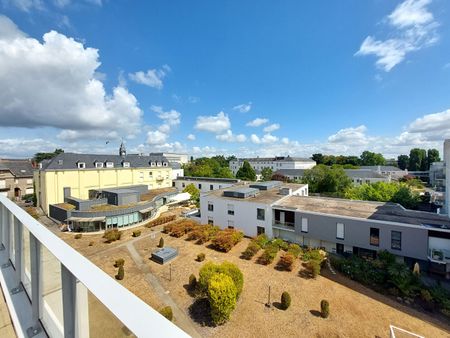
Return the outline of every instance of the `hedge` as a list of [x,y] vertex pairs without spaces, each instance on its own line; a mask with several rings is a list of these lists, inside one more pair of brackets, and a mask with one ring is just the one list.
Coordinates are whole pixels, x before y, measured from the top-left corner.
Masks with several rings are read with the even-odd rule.
[[235,245],[241,241],[244,235],[241,231],[238,231],[234,229],[224,229],[226,230],[219,231],[212,240],[212,244],[213,248],[219,251],[227,252],[231,250]]

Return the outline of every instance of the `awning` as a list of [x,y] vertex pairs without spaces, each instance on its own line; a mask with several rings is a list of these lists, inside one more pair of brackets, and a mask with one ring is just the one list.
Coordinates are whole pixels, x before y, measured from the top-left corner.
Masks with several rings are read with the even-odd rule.
[[142,214],[147,213],[153,211],[154,209],[154,207],[151,207],[144,209],[138,211]]
[[67,219],[67,221],[84,222],[104,221],[106,220],[106,217],[97,217],[87,218],[75,217],[71,217]]

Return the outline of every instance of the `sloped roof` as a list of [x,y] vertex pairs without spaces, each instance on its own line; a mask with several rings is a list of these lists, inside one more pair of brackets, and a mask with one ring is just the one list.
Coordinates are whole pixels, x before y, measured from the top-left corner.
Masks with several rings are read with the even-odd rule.
[[0,168],[6,169],[10,170],[13,175],[18,178],[25,177],[32,177],[33,175],[33,169],[31,161],[27,159],[0,159]]
[[405,171],[397,167],[393,166],[385,166],[379,165],[381,166],[374,165],[376,166],[362,166],[359,168],[364,169],[368,169],[378,171],[378,170],[383,171]]
[[353,178],[385,178],[387,177],[375,171],[368,169],[344,169],[345,172],[348,177]]

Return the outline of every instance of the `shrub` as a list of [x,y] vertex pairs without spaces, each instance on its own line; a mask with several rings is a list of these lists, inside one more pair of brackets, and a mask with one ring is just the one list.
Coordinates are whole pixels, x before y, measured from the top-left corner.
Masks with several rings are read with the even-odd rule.
[[91,246],[95,245],[94,244],[93,240],[92,242],[91,240],[88,245]]
[[278,252],[278,246],[274,245],[271,243],[266,246],[264,251],[262,255],[260,256],[258,261],[262,264],[267,265],[273,262]]
[[223,273],[215,273],[211,278],[208,283],[208,297],[211,309],[211,315],[213,322],[217,325],[225,323],[229,318],[231,313],[234,309],[236,305],[236,300],[237,292],[236,287],[231,277]]
[[243,288],[244,278],[242,273],[238,267],[234,264],[230,262],[224,261],[220,266],[220,270],[225,274],[231,277],[235,285],[237,293],[237,298],[239,298]]
[[268,244],[270,240],[268,238],[266,234],[259,234],[254,240],[258,245],[261,249],[264,249],[267,244]]
[[311,250],[307,250],[303,255],[302,260],[307,262],[311,260],[315,260],[321,263],[323,261],[323,257],[319,249],[309,249]]
[[278,268],[284,270],[288,271],[292,271],[294,261],[295,257],[291,253],[287,252],[281,257],[278,263]]
[[171,215],[167,216],[164,216],[150,222],[145,225],[148,229],[149,228],[167,223],[172,221],[176,219],[176,215]]
[[125,261],[123,260],[125,259],[120,258],[116,260],[115,259],[114,267],[119,268],[117,267],[124,266]]
[[136,230],[132,232],[132,236],[135,237],[139,237],[141,234],[141,230]]
[[162,236],[159,241],[158,247],[161,248],[165,247],[164,246],[164,239]]
[[226,261],[219,265],[212,262],[208,262],[203,265],[199,272],[198,287],[199,292],[206,293],[208,288],[208,284],[213,275],[220,273],[227,275],[231,278],[236,288],[236,293],[238,297],[242,291],[243,287],[243,274],[235,264]]
[[173,223],[169,224],[168,224],[164,226],[162,232],[166,234],[169,234],[172,230],[172,228],[176,225]]
[[296,258],[297,258],[302,254],[302,250],[300,246],[297,244],[289,244],[288,251],[290,253]]
[[196,244],[203,244],[211,240],[220,229],[216,226],[211,225],[207,224],[209,225],[196,225],[188,235],[187,239],[190,240],[197,240]]
[[237,243],[241,241],[243,237],[243,232],[232,229],[224,229],[226,230],[219,231],[216,235],[212,240],[212,244],[215,249],[219,251],[227,252],[231,250]]
[[429,302],[429,303],[433,301],[433,298],[431,294],[428,290],[424,289],[423,288],[420,292],[420,296],[423,301],[428,302]]
[[285,291],[285,292],[282,293],[281,298],[281,305],[282,309],[287,310],[290,306],[291,302],[291,298],[289,293]]
[[174,237],[179,238],[186,234],[186,225],[183,223],[174,223],[170,230],[170,235]]
[[118,270],[118,272],[116,276],[114,277],[118,280],[123,280],[124,276],[124,267],[123,265],[119,265]]
[[260,246],[255,241],[251,241],[244,252],[242,253],[242,257],[245,259],[249,260],[260,250]]
[[107,243],[110,243],[117,240],[120,240],[121,236],[121,232],[117,229],[109,229],[104,232],[103,238],[105,238]]
[[74,239],[81,239],[82,238],[82,234],[80,232],[78,235],[77,233],[74,237]]
[[329,302],[326,300],[322,300],[320,304],[321,306],[321,314],[322,318],[327,318],[329,315]]
[[159,310],[159,313],[167,319],[171,321],[173,320],[173,312],[171,307],[169,306],[165,306]]
[[319,275],[321,270],[321,266],[319,262],[316,260],[311,260],[307,263],[307,267],[312,277],[315,278]]
[[287,251],[288,247],[289,244],[283,240],[279,238],[275,238],[277,239],[273,239],[270,243],[275,246],[276,246],[280,249]]
[[197,284],[197,280],[195,275],[193,274],[192,273],[189,277],[189,286],[192,290],[196,288]]
[[197,261],[200,262],[204,261],[205,259],[205,254],[203,253],[199,253],[197,256]]

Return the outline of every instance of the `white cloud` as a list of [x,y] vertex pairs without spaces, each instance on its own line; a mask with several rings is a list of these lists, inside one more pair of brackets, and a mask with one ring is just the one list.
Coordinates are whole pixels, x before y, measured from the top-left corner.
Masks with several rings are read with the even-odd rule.
[[189,134],[187,137],[188,140],[192,141],[196,140],[196,136],[193,134]]
[[274,124],[272,124],[268,126],[263,129],[265,133],[266,132],[268,133],[278,130],[280,127],[280,125],[276,123]]
[[366,37],[355,55],[374,55],[377,57],[376,66],[387,72],[403,61],[410,52],[416,51],[435,44],[439,38],[437,32],[438,23],[434,21],[433,15],[426,7],[432,0],[406,0],[397,7],[387,18],[388,23],[395,29],[390,35],[390,38],[385,40],[378,40],[371,36]]
[[238,111],[242,113],[246,113],[250,111],[252,106],[252,102],[250,102],[246,104],[240,104],[233,107],[233,110]]
[[66,130],[60,137],[70,134],[89,134],[94,137],[96,135],[89,131],[96,130],[101,134],[115,132],[119,135],[134,135],[140,131],[142,112],[134,95],[125,88],[120,86],[114,88],[112,94],[107,93],[102,82],[96,78],[96,70],[100,64],[97,50],[89,47],[84,48],[83,44],[54,31],[44,34],[42,43],[34,38],[27,37],[6,17],[0,15],[0,27],[6,27],[6,31],[0,31],[0,103],[0,122],[2,126],[34,128],[44,126],[48,126]]
[[450,108],[442,112],[425,115],[422,117],[418,118],[409,124],[407,128],[407,133],[418,134],[422,137],[428,140],[434,141],[443,139],[450,138]]
[[0,139],[0,158],[5,157],[24,157],[29,156],[37,152],[53,151],[60,146],[50,141],[39,138],[23,139],[25,138],[9,138],[7,139]]
[[261,138],[254,134],[251,135],[250,139],[252,143],[257,144],[269,144],[274,143],[278,141],[278,137],[274,136],[269,133],[266,134],[261,137]]
[[193,96],[189,96],[188,99],[189,103],[194,103],[192,104],[197,103],[201,100],[199,99],[201,98]]
[[266,118],[257,118],[253,120],[248,122],[246,125],[247,126],[254,127],[258,127],[267,123],[268,123],[269,120]]
[[166,111],[165,112],[161,106],[153,106],[152,105],[151,110],[155,112],[160,119],[164,120],[167,124],[172,126],[177,125],[181,124],[180,123],[181,114],[177,111],[173,109]]
[[227,132],[223,134],[217,135],[216,134],[216,139],[221,141],[228,142],[237,142],[241,143],[246,141],[247,139],[247,137],[243,134],[239,134],[237,135],[233,134],[231,130],[227,130]]
[[163,65],[161,69],[150,69],[145,72],[144,71],[140,71],[133,73],[128,74],[130,79],[135,82],[141,84],[154,88],[159,89],[163,89],[163,80],[171,69],[168,65]]
[[155,131],[148,131],[147,136],[147,143],[153,145],[160,145],[166,143],[168,136],[169,135],[165,133],[158,130],[153,130]]
[[332,143],[336,143],[357,144],[367,144],[369,140],[365,133],[366,133],[367,129],[365,125],[361,125],[354,128],[353,127],[341,129],[337,133],[332,135],[328,137],[328,141]]
[[214,116],[198,116],[195,127],[198,130],[206,131],[216,133],[220,133],[229,129],[231,125],[228,115],[224,114],[224,112],[220,112]]

